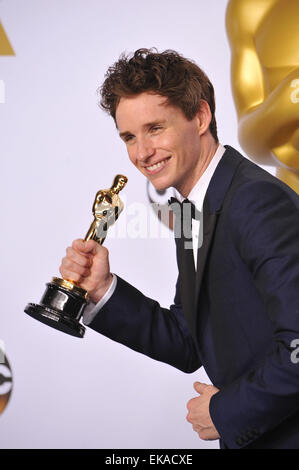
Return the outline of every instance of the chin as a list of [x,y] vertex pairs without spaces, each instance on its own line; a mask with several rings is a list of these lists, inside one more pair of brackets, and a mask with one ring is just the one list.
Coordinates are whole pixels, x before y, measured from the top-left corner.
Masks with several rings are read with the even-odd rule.
[[157,191],[164,191],[171,187],[172,185],[173,184],[165,182],[159,181],[161,182],[149,180],[153,186],[154,186]]

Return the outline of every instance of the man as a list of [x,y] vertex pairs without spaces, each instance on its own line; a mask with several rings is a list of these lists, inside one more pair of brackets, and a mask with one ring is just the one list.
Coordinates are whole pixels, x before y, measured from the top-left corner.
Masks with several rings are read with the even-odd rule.
[[[196,383],[195,388],[199,395],[189,401],[187,418],[201,439],[220,439],[221,448],[299,448],[299,366],[291,360],[292,340],[299,338],[299,203],[297,194],[284,184],[242,156],[230,146],[223,147],[218,141],[215,114],[214,89],[208,78],[197,65],[173,51],[166,51],[160,54],[152,50],[140,49],[131,58],[123,56],[109,69],[102,90],[102,107],[110,113],[125,144],[131,161],[159,190],[174,186],[181,202],[187,197],[203,215],[199,228],[198,220],[193,221],[192,230],[193,250],[186,249],[184,238],[176,238],[179,274],[174,303],[169,309],[165,309],[117,276],[110,273],[108,250],[91,240],[85,243],[81,240],[74,241],[60,267],[62,277],[72,279],[89,292],[96,307],[85,315],[84,322],[97,331],[155,359],[166,362],[186,372],[193,372],[203,365],[213,385]],[[198,243],[198,230],[203,230],[203,243]]]

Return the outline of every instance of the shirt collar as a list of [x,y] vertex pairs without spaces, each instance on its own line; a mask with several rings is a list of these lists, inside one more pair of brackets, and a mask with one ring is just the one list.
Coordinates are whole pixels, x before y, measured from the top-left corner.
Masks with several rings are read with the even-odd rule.
[[[217,149],[207,168],[197,182],[190,192],[187,198],[195,204],[196,208],[200,211],[202,210],[203,201],[210,182],[214,172],[223,155],[225,151],[225,147],[219,144]],[[176,189],[174,189],[176,198],[181,202],[185,199]]]

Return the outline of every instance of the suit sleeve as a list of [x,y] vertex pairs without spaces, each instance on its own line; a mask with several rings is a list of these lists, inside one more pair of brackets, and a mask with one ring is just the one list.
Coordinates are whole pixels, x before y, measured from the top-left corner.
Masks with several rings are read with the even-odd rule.
[[259,359],[258,363],[253,368],[213,396],[210,403],[211,418],[224,441],[229,448],[241,448],[249,442],[245,435],[250,436],[250,441],[273,429],[284,420],[299,410],[299,364],[292,361],[292,342],[299,337],[299,196],[279,183],[263,182],[251,182],[243,186],[232,200],[230,227],[239,255],[250,271],[255,285],[263,299],[266,313],[273,324],[273,340],[267,354]]
[[168,309],[162,308],[158,302],[145,296],[141,292],[121,278],[117,276],[117,286],[111,297],[88,326],[111,339],[131,348],[156,360],[167,363],[184,372],[191,373],[198,369],[201,365],[197,355],[191,335],[182,311],[179,292],[178,283],[176,289],[174,304]]

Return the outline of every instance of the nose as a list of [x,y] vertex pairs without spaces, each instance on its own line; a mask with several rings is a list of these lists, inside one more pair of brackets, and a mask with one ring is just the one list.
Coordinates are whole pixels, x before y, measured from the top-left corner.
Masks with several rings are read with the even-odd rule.
[[136,159],[140,162],[146,162],[146,160],[154,154],[154,148],[150,138],[143,137],[143,138],[138,139],[137,143],[136,152]]

